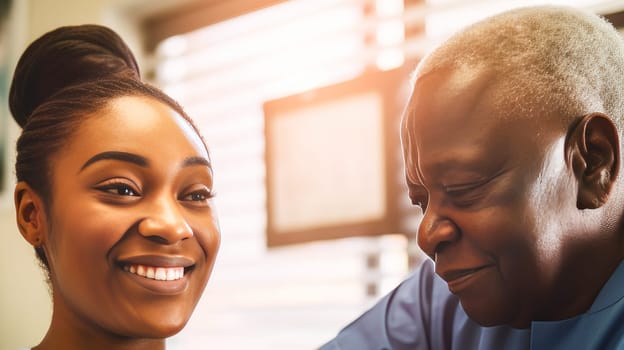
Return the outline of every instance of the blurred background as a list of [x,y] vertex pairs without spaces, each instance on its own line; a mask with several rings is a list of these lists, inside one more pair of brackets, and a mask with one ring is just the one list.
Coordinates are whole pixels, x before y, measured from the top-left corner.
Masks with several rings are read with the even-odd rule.
[[[617,27],[624,28],[624,3],[620,0],[568,0],[552,1],[508,0],[161,0],[12,0],[0,0],[0,97],[6,102],[8,81],[18,57],[28,43],[49,30],[64,25],[91,23],[105,24],[119,33],[135,51],[144,77],[176,98],[196,121],[210,148],[216,176],[217,205],[222,229],[221,248],[211,280],[189,324],[182,332],[168,340],[168,349],[314,349],[334,336],[339,330],[399,283],[423,259],[414,241],[420,213],[409,205],[403,179],[398,128],[401,111],[407,98],[410,72],[427,50],[464,25],[502,10],[525,5],[554,4],[578,6],[606,16]],[[16,230],[12,197],[14,144],[19,131],[2,102],[0,112],[0,229],[3,239],[0,254],[0,350],[36,345],[47,329],[52,309],[42,273],[36,263],[33,252]]]

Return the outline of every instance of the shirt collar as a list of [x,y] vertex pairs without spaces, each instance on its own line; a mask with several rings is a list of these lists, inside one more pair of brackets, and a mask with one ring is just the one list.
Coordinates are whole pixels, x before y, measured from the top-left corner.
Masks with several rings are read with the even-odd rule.
[[619,265],[599,293],[588,312],[589,313],[597,312],[606,308],[614,304],[623,298],[624,298],[624,261],[621,261]]

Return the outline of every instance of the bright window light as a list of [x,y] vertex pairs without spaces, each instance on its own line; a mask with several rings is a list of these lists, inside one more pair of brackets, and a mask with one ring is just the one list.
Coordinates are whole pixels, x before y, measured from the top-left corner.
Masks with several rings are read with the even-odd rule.
[[390,17],[396,17],[402,15],[404,8],[404,0],[376,0],[375,3],[376,15],[381,18]]
[[402,49],[398,48],[392,48],[386,49],[381,51],[377,56],[376,61],[376,66],[381,70],[388,70],[396,68],[401,66],[404,62],[405,58]]
[[404,26],[403,22],[399,18],[394,20],[389,20],[381,22],[377,27],[376,36],[376,40],[379,45],[383,47],[390,46],[394,46],[402,44],[404,40]]

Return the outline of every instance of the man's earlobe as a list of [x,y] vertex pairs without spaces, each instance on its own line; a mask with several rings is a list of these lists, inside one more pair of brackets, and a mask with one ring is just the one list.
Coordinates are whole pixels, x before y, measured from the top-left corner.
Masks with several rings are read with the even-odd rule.
[[45,218],[45,213],[42,199],[29,185],[24,182],[20,182],[15,186],[14,199],[16,211],[16,217],[19,230],[22,235],[29,243],[35,247],[40,247],[45,243],[47,236]]
[[578,183],[577,208],[582,209],[593,209],[598,208],[605,204],[608,199],[619,172],[620,156],[619,139],[616,126],[609,117],[601,113],[593,113],[583,117],[569,135],[567,145],[568,160],[576,176]]

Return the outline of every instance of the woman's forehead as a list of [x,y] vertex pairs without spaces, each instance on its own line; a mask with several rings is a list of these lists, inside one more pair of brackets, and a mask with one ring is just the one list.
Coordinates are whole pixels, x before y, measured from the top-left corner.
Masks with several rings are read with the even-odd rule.
[[170,107],[156,99],[149,97],[126,96],[111,101],[108,107],[85,119],[80,125],[66,145],[65,152],[71,152],[75,158],[91,157],[95,153],[110,151],[121,151],[144,155],[154,158],[161,158],[168,154],[173,157],[178,156],[182,158],[198,156],[208,159],[208,155],[203,142],[195,130],[186,120]]
[[170,142],[169,137],[178,137],[183,138],[192,143],[195,148],[205,150],[203,143],[196,131],[187,120],[171,107],[155,98],[146,96],[125,96],[112,101],[110,114],[104,117],[111,120],[103,122],[115,122],[136,133],[138,137],[156,138],[163,142]]

